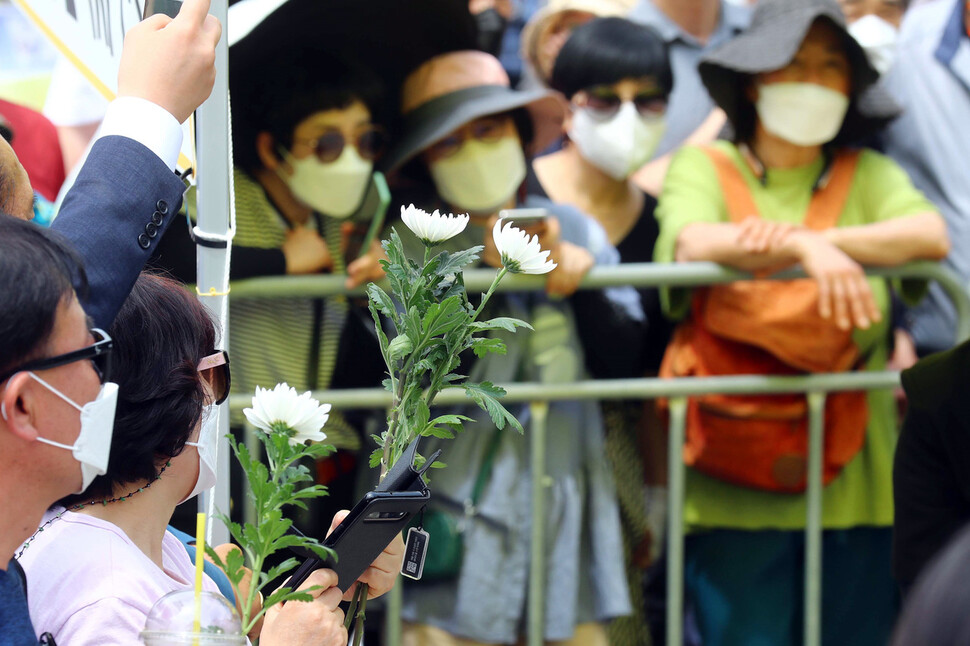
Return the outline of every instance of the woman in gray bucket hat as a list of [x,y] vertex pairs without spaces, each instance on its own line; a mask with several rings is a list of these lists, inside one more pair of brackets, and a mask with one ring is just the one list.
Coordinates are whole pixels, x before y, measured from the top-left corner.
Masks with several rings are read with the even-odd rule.
[[[684,319],[666,353],[661,375],[799,374],[884,369],[887,360],[889,290],[885,281],[865,278],[862,265],[896,265],[920,258],[941,259],[949,247],[942,218],[893,162],[874,151],[854,148],[894,115],[897,109],[876,84],[877,74],[849,34],[836,0],[760,0],[749,29],[703,58],[699,72],[716,103],[729,115],[734,138],[705,148],[683,148],[672,162],[656,212],[661,229],[654,253],[657,262],[712,261],[763,275],[800,263],[810,278],[798,282],[753,281],[695,291],[669,289],[662,295],[668,315]],[[807,430],[806,399],[726,396],[690,400],[683,458],[688,465],[685,520],[690,530],[686,546],[686,590],[704,645],[798,644],[813,628],[802,619]],[[895,590],[889,567],[893,515],[891,469],[897,427],[891,392],[832,394],[826,399],[823,503],[822,644],[886,644],[894,620]]]

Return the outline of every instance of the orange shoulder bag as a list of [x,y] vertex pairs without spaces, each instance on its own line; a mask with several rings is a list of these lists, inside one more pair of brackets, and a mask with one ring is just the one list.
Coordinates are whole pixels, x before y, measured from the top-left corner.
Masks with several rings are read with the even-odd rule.
[[[818,312],[818,287],[813,279],[786,281],[753,280],[712,287],[695,291],[690,318],[678,327],[666,351],[660,370],[660,377],[749,375],[781,375],[849,371],[861,362],[851,331],[840,330],[832,320],[823,319]],[[804,395],[709,395],[689,399],[684,457],[686,463],[699,471],[738,485],[779,492],[800,492],[805,490],[807,466],[807,403]],[[829,484],[864,445],[868,416],[865,392],[830,393],[826,402],[823,482]],[[826,184],[814,193],[804,219],[803,225],[816,231],[834,227],[845,205],[853,180],[859,154],[851,152],[836,155]],[[715,165],[731,222],[736,223],[759,212],[740,170],[724,152],[710,147],[705,151]]]

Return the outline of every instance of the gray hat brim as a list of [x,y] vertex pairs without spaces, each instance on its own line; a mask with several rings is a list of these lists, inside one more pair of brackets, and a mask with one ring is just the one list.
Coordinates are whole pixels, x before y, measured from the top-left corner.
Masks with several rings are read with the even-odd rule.
[[565,111],[562,99],[548,90],[520,91],[497,85],[487,85],[468,88],[440,96],[420,106],[405,116],[404,134],[399,141],[379,163],[380,170],[388,172],[398,169],[422,151],[462,126],[484,116],[503,113],[519,108],[525,108],[529,111],[533,124],[533,137],[531,142],[524,142],[533,153],[546,149],[561,134]]
[[700,76],[713,100],[727,115],[732,124],[736,125],[743,109],[751,105],[744,93],[750,76],[783,68],[792,61],[814,22],[820,18],[829,20],[840,32],[852,72],[852,102],[842,130],[836,142],[867,137],[901,113],[899,106],[879,82],[879,75],[858,43],[845,29],[843,16],[838,6],[831,2],[806,0],[779,2],[765,0],[759,6],[748,29],[703,57],[699,65]]

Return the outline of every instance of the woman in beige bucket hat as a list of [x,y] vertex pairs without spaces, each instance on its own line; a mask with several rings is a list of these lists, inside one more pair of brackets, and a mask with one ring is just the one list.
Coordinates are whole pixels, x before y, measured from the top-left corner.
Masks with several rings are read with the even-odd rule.
[[[549,275],[547,291],[570,295],[588,266],[617,263],[618,256],[600,226],[573,208],[527,194],[526,179],[531,172],[530,153],[544,147],[559,134],[564,113],[562,100],[548,91],[513,91],[497,59],[481,52],[464,51],[442,55],[422,65],[405,80],[403,92],[404,131],[397,146],[385,158],[386,169],[401,171],[424,184],[413,201],[426,211],[435,208],[472,215],[467,229],[445,244],[449,252],[485,242],[484,261],[496,264],[490,229],[501,209],[524,207],[546,210],[546,220],[530,227],[560,266]],[[457,572],[446,578],[409,584],[404,593],[405,644],[516,644],[524,635],[530,533],[529,440],[516,432],[500,431],[475,407],[463,407],[458,411],[478,420],[467,432],[442,446],[448,468],[436,474],[434,511],[464,522],[464,554]],[[547,421],[551,439],[545,457],[549,485],[545,513],[549,562],[546,580],[545,640],[572,644],[606,644],[603,622],[630,612],[614,483],[604,457],[602,419],[596,402],[551,402]],[[579,292],[557,300],[540,291],[497,295],[490,302],[488,316],[514,315],[531,322],[536,331],[508,336],[506,356],[487,355],[459,368],[475,380],[507,383],[512,381],[567,382],[584,378],[587,368],[620,365],[642,336],[642,312],[633,289]],[[528,426],[529,407],[512,407],[511,412]],[[398,227],[405,245],[422,245],[411,233]],[[472,493],[479,479],[484,483],[478,496]]]

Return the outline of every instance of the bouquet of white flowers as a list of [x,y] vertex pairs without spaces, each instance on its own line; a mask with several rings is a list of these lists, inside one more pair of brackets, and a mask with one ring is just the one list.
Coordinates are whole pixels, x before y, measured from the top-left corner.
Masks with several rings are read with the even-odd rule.
[[[373,437],[378,446],[371,458],[371,467],[380,466],[382,479],[416,438],[424,436],[452,439],[469,417],[452,414],[430,417],[435,398],[444,389],[459,388],[489,415],[499,430],[510,424],[521,432],[521,426],[499,401],[506,391],[490,382],[472,383],[456,372],[462,353],[471,349],[478,357],[507,351],[502,340],[486,336],[491,331],[532,327],[518,319],[502,317],[479,321],[479,317],[502,278],[509,273],[545,274],[556,266],[541,249],[538,239],[499,219],[491,232],[503,266],[476,307],[468,298],[461,271],[478,259],[482,245],[452,253],[445,251],[433,253],[434,247],[462,232],[469,222],[469,215],[443,215],[436,211],[430,214],[413,206],[402,208],[402,222],[425,244],[422,264],[407,257],[401,240],[395,229],[383,244],[388,260],[381,260],[390,288],[390,294],[373,282],[367,286],[367,294],[388,376],[383,385],[394,395],[385,432]],[[305,509],[306,501],[326,494],[325,487],[310,484],[313,479],[307,467],[297,463],[304,458],[320,459],[334,450],[321,442],[327,437],[321,431],[331,408],[281,383],[272,391],[257,388],[252,407],[244,411],[249,421],[262,432],[257,434],[265,449],[268,467],[230,437],[232,449],[248,478],[256,521],[242,526],[222,516],[241,551],[229,552],[225,559],[209,552],[236,588],[249,576],[246,565],[252,570],[251,584],[241,604],[245,632],[249,633],[269,606],[287,600],[310,600],[310,595],[284,587],[272,593],[260,607],[254,604],[271,581],[297,567],[294,557],[263,572],[267,557],[278,551],[295,547],[306,548],[325,560],[331,552],[313,539],[290,533],[291,521],[283,516],[282,508],[291,504]],[[347,628],[356,623],[355,645],[361,641],[368,586],[359,585],[347,615]]]

